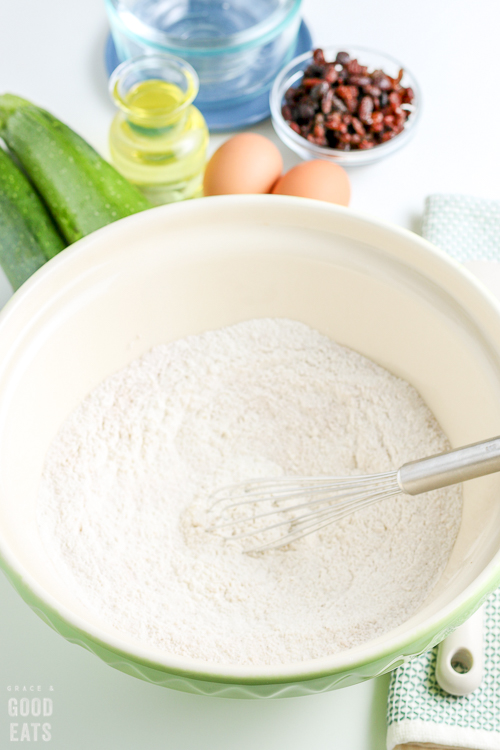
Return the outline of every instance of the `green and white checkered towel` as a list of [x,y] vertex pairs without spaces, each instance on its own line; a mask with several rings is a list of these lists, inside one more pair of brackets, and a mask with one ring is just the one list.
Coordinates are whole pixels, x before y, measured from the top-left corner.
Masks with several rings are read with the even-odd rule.
[[485,651],[485,675],[481,686],[469,696],[457,697],[447,694],[438,686],[435,676],[437,647],[394,671],[391,676],[388,701],[387,750],[434,747],[441,748],[471,748],[475,750],[500,750],[500,590],[497,590],[488,600],[485,606],[484,643]]
[[[500,750],[500,589],[488,599],[485,608],[484,642],[485,646],[485,675],[482,685],[470,696],[456,697],[445,693],[437,684],[435,674],[437,647],[396,670],[391,677],[388,701],[388,718],[387,749],[444,748],[451,750],[466,748],[477,750]],[[500,202],[459,195],[433,195],[427,197],[422,232],[424,237],[446,251],[459,261],[476,260],[500,261]]]
[[500,201],[491,200],[462,195],[435,194],[426,199],[422,229],[422,233],[425,238],[461,262],[472,260],[500,261]]

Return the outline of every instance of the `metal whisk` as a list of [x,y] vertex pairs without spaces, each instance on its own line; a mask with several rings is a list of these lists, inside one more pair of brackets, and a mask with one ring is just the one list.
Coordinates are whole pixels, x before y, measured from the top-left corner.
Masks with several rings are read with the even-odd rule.
[[318,477],[298,477],[250,480],[220,488],[210,496],[212,502],[209,512],[211,523],[207,530],[220,534],[227,539],[236,540],[255,537],[258,543],[245,552],[257,552],[278,548],[323,528],[354,512],[365,508],[383,499],[403,493],[416,495],[500,471],[500,436],[447,452],[404,464],[399,470],[374,475],[343,477],[326,476]]

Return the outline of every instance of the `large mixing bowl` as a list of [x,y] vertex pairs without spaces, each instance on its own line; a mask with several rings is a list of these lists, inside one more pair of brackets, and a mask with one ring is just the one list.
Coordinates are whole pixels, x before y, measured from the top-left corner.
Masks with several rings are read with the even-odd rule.
[[431,408],[455,447],[500,434],[500,309],[488,292],[457,264],[417,236],[350,211],[309,200],[275,196],[235,196],[204,199],[155,209],[122,220],[76,243],[37,272],[10,301],[0,316],[0,549],[2,566],[19,593],[42,618],[69,640],[82,644],[115,668],[152,682],[190,692],[230,697],[300,696],[348,685],[393,669],[405,660],[433,646],[467,618],[500,580],[500,477],[494,475],[467,483],[464,488],[464,513],[459,535],[444,575],[421,609],[399,628],[356,648],[320,659],[269,667],[217,664],[173,656],[114,630],[80,602],[49,560],[38,535],[35,514],[37,489],[47,448],[64,419],[97,383],[156,344],[256,317],[285,317],[301,321],[370,358],[415,386]]

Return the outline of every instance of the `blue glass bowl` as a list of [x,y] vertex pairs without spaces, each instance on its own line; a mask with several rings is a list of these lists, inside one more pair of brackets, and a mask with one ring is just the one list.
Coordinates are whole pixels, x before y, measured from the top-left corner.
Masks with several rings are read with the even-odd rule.
[[[224,105],[218,103],[214,106],[196,100],[196,105],[204,116],[210,131],[214,132],[229,131],[250,126],[269,117],[271,113],[269,96],[271,84],[250,101],[240,103],[228,102]],[[312,48],[312,37],[306,24],[303,20],[300,25],[293,56],[299,55]],[[105,50],[105,64],[109,77],[120,63],[112,35],[109,34],[106,41]]]
[[268,92],[277,73],[296,53],[297,39],[301,21],[300,14],[301,0],[188,0],[105,0],[116,56],[120,62],[133,57],[153,52],[161,52],[178,56],[192,65],[200,78],[200,90],[197,100],[198,107],[214,110],[243,105]]

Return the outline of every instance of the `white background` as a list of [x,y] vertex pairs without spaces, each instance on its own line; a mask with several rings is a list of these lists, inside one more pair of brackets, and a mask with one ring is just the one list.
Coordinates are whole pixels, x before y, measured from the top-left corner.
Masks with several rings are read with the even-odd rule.
[[[305,698],[252,702],[191,696],[155,687],[112,670],[88,653],[65,642],[32,613],[1,576],[0,581],[0,748],[18,747],[9,741],[8,686],[41,686],[43,696],[53,686],[52,741],[40,744],[59,750],[128,750],[133,748],[189,750],[251,750],[298,750],[306,747],[354,750],[381,750],[385,745],[385,708],[388,677],[339,691]],[[499,56],[500,2],[494,0],[320,0],[303,0],[303,13],[316,45],[340,44],[373,47],[401,59],[416,76],[423,91],[424,111],[417,135],[407,147],[381,163],[350,171],[353,193],[351,208],[419,231],[425,195],[436,192],[455,192],[500,199],[500,89]],[[108,96],[103,54],[108,31],[103,0],[0,0],[0,93],[9,91],[33,100],[69,124],[107,157],[107,132],[114,112]],[[252,129],[278,142],[268,121]],[[0,275],[0,303],[10,295],[7,281]],[[280,145],[287,168],[299,160]],[[211,139],[211,151],[227,136],[218,136]]]

